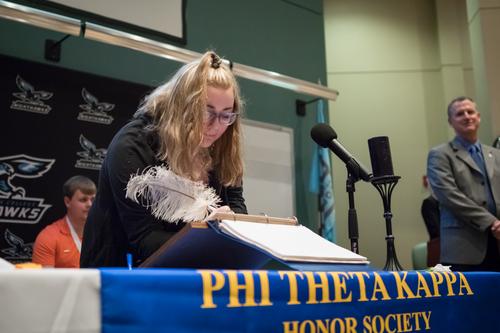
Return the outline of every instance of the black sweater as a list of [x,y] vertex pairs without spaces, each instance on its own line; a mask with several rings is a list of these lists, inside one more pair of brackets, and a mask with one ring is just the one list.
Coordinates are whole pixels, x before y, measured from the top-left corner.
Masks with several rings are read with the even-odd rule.
[[[131,253],[134,259],[134,265],[138,265],[149,256],[178,231],[182,228],[183,223],[174,224],[156,219],[146,208],[125,197],[126,185],[132,175],[142,171],[149,166],[155,166],[165,164],[156,157],[158,149],[158,136],[146,128],[152,121],[148,116],[140,116],[127,124],[117,133],[110,144],[100,172],[97,195],[89,213],[84,231],[80,261],[81,267],[112,267],[127,266],[126,254]],[[242,195],[243,187],[223,187],[213,175],[211,173],[209,184],[221,198],[224,205],[229,205],[232,210],[237,213],[247,213],[246,206]]]

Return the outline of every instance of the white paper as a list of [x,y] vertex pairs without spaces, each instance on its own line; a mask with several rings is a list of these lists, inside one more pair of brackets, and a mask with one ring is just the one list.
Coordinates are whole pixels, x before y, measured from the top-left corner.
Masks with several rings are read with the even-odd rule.
[[9,262],[5,260],[2,258],[0,258],[0,270],[14,270],[15,268],[15,266]]
[[367,258],[339,246],[323,238],[302,225],[289,225],[223,220],[219,224],[219,228],[225,233],[242,240],[262,249],[283,260],[290,261],[314,262],[329,263],[347,263],[368,264]]

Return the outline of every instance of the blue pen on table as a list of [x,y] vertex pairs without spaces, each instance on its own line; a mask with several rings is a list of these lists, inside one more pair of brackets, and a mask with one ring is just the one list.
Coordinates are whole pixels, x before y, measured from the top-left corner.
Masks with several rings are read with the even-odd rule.
[[127,265],[129,270],[133,270],[132,269],[133,258],[131,253],[127,253],[126,256]]

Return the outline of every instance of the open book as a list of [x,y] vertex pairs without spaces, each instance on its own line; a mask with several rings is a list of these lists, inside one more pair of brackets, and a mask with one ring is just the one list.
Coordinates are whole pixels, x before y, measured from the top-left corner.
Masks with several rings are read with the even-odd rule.
[[284,261],[313,262],[318,263],[366,264],[368,264],[367,258],[350,251],[331,242],[323,238],[306,227],[299,224],[267,223],[223,219],[218,224],[219,229],[225,234],[252,245],[264,251],[269,253],[273,256]]
[[189,223],[140,265],[143,267],[211,268],[224,269],[259,269],[273,259],[293,268],[302,266],[293,264],[297,263],[312,264],[325,265],[338,264],[350,266],[368,265],[367,258],[354,253],[324,239],[307,228],[301,225],[294,219],[278,218],[256,215],[232,214],[216,214],[212,221]]
[[219,229],[224,233],[248,243],[268,252],[275,257],[285,261],[299,261],[329,263],[342,263],[346,264],[351,263],[367,264],[368,262],[366,258],[337,245],[321,237],[302,225],[266,224],[262,223],[223,220],[219,222]]

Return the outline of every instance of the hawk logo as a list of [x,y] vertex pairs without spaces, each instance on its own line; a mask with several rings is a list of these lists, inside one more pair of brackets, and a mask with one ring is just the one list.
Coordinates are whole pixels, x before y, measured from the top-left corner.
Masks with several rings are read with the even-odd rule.
[[96,145],[82,135],[80,135],[79,140],[80,144],[84,151],[79,152],[75,153],[82,158],[77,160],[75,167],[80,168],[96,170],[100,170],[101,166],[106,154],[107,150],[103,148],[96,148]]
[[39,90],[40,91],[35,91],[35,88],[28,82],[21,77],[22,76],[17,75],[16,80],[16,84],[20,91],[21,92],[15,92],[11,95],[19,99],[12,102],[10,108],[16,110],[38,113],[43,114],[47,114],[51,111],[51,107],[43,102],[43,100],[49,100],[53,95],[53,93]]
[[33,243],[25,244],[24,240],[7,229],[6,229],[4,233],[4,238],[7,243],[10,247],[0,250],[5,256],[4,258],[7,260],[20,260],[22,261],[31,260],[32,254],[32,249]]
[[46,205],[43,198],[26,197],[26,190],[21,187],[16,187],[12,182],[16,177],[23,178],[38,178],[48,171],[52,166],[55,160],[53,159],[43,159],[33,157],[23,154],[0,158],[0,222],[37,224],[45,212],[51,205]]
[[99,123],[108,125],[115,119],[107,113],[115,108],[115,104],[107,103],[103,102],[99,102],[97,98],[90,93],[84,88],[82,88],[82,94],[83,100],[87,103],[79,105],[79,106],[83,111],[80,112],[77,118],[78,120]]

